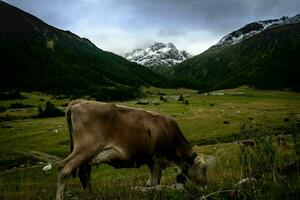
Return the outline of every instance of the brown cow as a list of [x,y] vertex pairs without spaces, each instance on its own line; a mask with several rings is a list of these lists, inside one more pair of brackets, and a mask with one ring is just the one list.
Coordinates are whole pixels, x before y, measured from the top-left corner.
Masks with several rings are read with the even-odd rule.
[[63,199],[66,181],[72,172],[79,168],[79,174],[80,180],[85,192],[90,192],[90,178],[91,166],[94,164],[106,163],[116,168],[131,167],[139,167],[145,164],[149,167],[151,173],[147,185],[152,186],[160,184],[161,172],[171,161],[179,165],[182,169],[181,173],[177,176],[177,183],[184,183],[187,177],[188,178],[198,184],[206,184],[206,164],[203,158],[194,153],[190,144],[182,134],[176,122],[171,117],[157,113],[123,106],[119,106],[109,103],[103,103],[92,101],[77,100],[70,103],[67,109],[67,121],[70,134],[71,146],[71,154],[59,164],[58,178],[56,199]]

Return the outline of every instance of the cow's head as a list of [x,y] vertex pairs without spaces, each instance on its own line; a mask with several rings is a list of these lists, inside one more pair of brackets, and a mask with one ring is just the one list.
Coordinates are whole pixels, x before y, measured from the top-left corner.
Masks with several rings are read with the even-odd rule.
[[198,155],[195,153],[193,153],[193,155],[185,164],[183,168],[181,173],[177,176],[177,182],[179,183],[183,183],[186,181],[186,177],[187,178],[193,182],[198,185],[204,186],[207,185],[206,169],[207,167],[206,163],[202,156]]
[[187,173],[187,177],[193,182],[199,185],[203,186],[207,185],[207,181],[206,170],[207,166],[205,161],[203,157],[199,155],[197,155],[194,160],[193,164],[192,165],[188,170]]

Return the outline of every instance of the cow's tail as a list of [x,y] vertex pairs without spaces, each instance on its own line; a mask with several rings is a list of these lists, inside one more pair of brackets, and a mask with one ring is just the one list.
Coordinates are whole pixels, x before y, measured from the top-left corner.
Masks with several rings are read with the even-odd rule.
[[[72,135],[73,129],[71,117],[71,109],[69,106],[66,111],[66,115],[67,127],[69,132],[70,142],[70,152],[71,154],[74,148],[73,137]],[[77,168],[76,170],[75,168],[72,172],[72,176],[75,177],[76,177]]]

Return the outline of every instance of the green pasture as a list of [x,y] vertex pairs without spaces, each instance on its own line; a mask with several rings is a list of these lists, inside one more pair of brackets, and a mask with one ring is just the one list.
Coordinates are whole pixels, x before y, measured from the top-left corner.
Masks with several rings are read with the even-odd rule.
[[[244,175],[240,160],[240,147],[235,141],[239,139],[254,138],[270,135],[279,162],[283,164],[297,160],[298,156],[295,150],[299,141],[298,136],[295,143],[291,134],[291,126],[295,127],[294,134],[299,132],[300,110],[300,94],[286,91],[275,91],[257,90],[244,86],[235,89],[216,91],[217,94],[197,94],[196,90],[179,89],[143,88],[143,97],[139,100],[120,102],[112,102],[117,104],[141,108],[170,115],[175,118],[185,136],[192,144],[196,152],[203,154],[208,163],[208,178],[210,183],[204,191],[188,183],[185,191],[178,191],[166,190],[145,192],[137,191],[133,187],[145,185],[149,175],[148,169],[144,167],[137,169],[126,169],[116,170],[109,166],[103,165],[93,168],[92,175],[92,185],[94,189],[94,199],[200,199],[212,193],[219,191],[211,196],[215,198],[224,198],[231,195],[230,191],[234,186]],[[43,159],[43,153],[61,158],[67,157],[69,150],[69,140],[64,117],[44,118],[37,118],[38,106],[44,106],[46,101],[50,101],[63,111],[69,99],[62,98],[58,99],[48,95],[32,92],[34,93],[22,93],[25,99],[6,100],[0,101],[0,106],[6,109],[0,112],[0,199],[53,199],[55,194],[57,173],[55,161],[53,169],[46,173],[40,169],[50,161]],[[263,180],[270,180],[258,188],[257,195],[250,197],[258,199],[271,198],[278,196],[270,196],[272,191],[277,190],[285,180],[289,187],[286,191],[289,198],[300,190],[294,183],[299,183],[299,174],[291,178],[285,179],[278,177],[275,184],[273,176],[265,175]],[[68,183],[66,199],[83,199],[79,178],[72,178]],[[171,185],[175,183],[175,177],[179,170],[176,166],[172,166],[163,172],[162,184]],[[286,135],[288,145],[283,149],[278,149],[276,145],[276,138],[277,134]],[[12,109],[9,106],[14,103],[22,103],[33,107]],[[184,102],[178,100],[180,95],[184,95]],[[165,101],[160,100],[160,96],[164,97]],[[227,191],[224,197],[222,190]],[[36,152],[42,154],[36,157]],[[137,104],[137,102],[144,102],[144,104]]]

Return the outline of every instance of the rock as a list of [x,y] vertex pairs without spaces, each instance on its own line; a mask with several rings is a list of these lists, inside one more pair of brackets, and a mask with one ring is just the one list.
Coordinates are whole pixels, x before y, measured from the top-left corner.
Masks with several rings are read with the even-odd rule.
[[52,169],[52,164],[49,164],[45,166],[42,168],[43,171],[46,172]]
[[252,177],[251,178],[247,178],[241,179],[237,184],[236,182],[235,186],[239,186],[252,182],[256,182],[256,179]]

